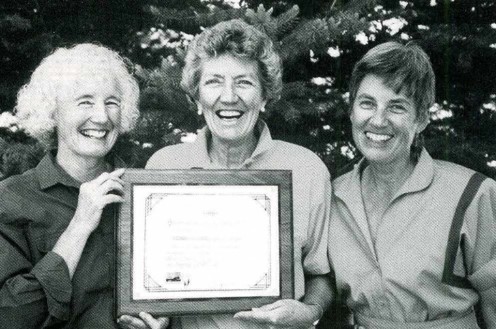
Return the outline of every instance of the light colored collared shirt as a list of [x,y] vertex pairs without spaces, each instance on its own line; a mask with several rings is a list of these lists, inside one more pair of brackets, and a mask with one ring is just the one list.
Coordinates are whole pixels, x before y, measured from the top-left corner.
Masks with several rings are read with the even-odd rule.
[[[458,235],[450,234],[457,205],[468,182],[474,171],[455,164],[432,159],[424,149],[420,159],[411,175],[390,202],[379,223],[374,243],[370,233],[360,187],[361,174],[366,164],[363,160],[349,173],[340,177],[333,182],[335,194],[331,211],[328,252],[331,265],[335,273],[339,293],[355,314],[402,323],[422,322],[460,316],[470,311],[480,298],[487,328],[496,328],[496,182],[491,179],[485,179],[467,208],[462,220]],[[450,260],[448,246],[454,238],[454,249]],[[448,263],[455,263],[450,271]]]
[[[259,122],[257,126],[259,134],[259,141],[252,155],[244,163],[240,169],[270,169],[291,170],[293,178],[293,209],[294,243],[295,298],[300,299],[305,292],[304,274],[316,275],[327,274],[330,270],[327,258],[328,220],[330,209],[331,188],[329,171],[319,157],[306,148],[289,143],[272,139],[268,128],[264,122]],[[212,163],[208,153],[208,141],[210,134],[208,128],[204,127],[199,133],[195,142],[175,145],[166,147],[155,153],[147,163],[146,169],[187,169],[191,168],[220,169]],[[229,315],[219,315],[182,318],[182,328],[187,329],[224,328],[228,329],[249,328],[265,328],[267,327],[234,319]]]

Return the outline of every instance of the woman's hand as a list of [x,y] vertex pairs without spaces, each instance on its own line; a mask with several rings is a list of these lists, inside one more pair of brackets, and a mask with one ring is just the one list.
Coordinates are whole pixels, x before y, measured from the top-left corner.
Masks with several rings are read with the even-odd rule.
[[94,180],[81,184],[77,208],[73,217],[69,225],[59,238],[52,250],[63,258],[67,265],[70,278],[72,278],[89,235],[94,231],[100,222],[102,212],[105,206],[111,203],[119,202],[123,202],[123,182],[121,177],[125,169],[118,169],[110,173],[103,173]]
[[119,318],[117,322],[122,329],[165,329],[169,323],[169,319],[164,317],[160,317],[156,319],[148,313],[142,311],[139,315],[140,319],[129,315],[124,315]]
[[318,306],[305,304],[296,300],[288,299],[284,299],[271,304],[266,305],[259,308],[254,308],[250,311],[239,312],[234,315],[234,318],[263,324],[267,324],[269,328],[295,328],[307,329],[312,327],[314,322],[322,315]]
[[99,224],[102,212],[105,206],[112,203],[123,202],[123,185],[124,183],[120,177],[124,174],[125,169],[118,169],[110,173],[104,172],[94,180],[84,183],[80,187],[77,209],[71,223],[83,231],[90,233],[94,231]]

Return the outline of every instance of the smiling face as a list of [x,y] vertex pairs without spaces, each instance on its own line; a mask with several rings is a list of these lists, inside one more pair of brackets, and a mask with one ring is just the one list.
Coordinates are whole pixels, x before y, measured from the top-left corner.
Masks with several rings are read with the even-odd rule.
[[73,158],[77,161],[83,159],[99,159],[104,157],[114,145],[119,134],[121,119],[121,109],[120,105],[122,93],[114,77],[110,75],[96,76],[92,74],[83,76],[75,81],[71,88],[60,92],[61,96],[57,99],[57,106],[55,117],[57,136],[58,152],[61,156]]
[[261,108],[266,104],[260,79],[258,66],[255,61],[237,58],[227,54],[206,60],[202,66],[202,72],[199,85],[199,97],[196,104],[203,112],[208,126],[213,136],[227,142],[234,143],[242,142],[253,133]]
[[361,82],[352,106],[351,117],[353,137],[359,150],[370,163],[390,164],[395,163],[408,163],[410,156],[410,148],[416,134],[420,133],[426,126],[428,122],[418,122],[417,113],[413,100],[402,93],[398,94],[383,83],[383,79],[374,75],[367,75]]

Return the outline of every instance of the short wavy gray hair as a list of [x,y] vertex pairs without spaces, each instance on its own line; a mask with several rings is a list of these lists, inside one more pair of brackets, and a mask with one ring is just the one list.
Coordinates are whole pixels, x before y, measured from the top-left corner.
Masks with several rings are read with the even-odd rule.
[[138,104],[139,100],[139,88],[135,79],[130,73],[126,61],[113,50],[100,45],[85,43],[66,48],[58,48],[43,60],[33,73],[29,82],[22,87],[18,93],[15,111],[21,125],[27,133],[42,142],[47,147],[54,143],[55,122],[54,115],[57,105],[57,100],[61,93],[70,88],[75,88],[79,76],[83,71],[98,76],[110,73],[118,83],[123,93],[121,103],[121,125],[118,132],[123,133],[133,130],[139,116]]
[[182,74],[181,86],[186,93],[190,95],[193,99],[198,100],[199,96],[199,83],[202,71],[202,64],[204,60],[227,54],[240,58],[244,58],[256,61],[258,63],[264,98],[269,102],[277,100],[280,98],[282,87],[282,69],[281,60],[275,49],[272,41],[267,35],[253,26],[239,19],[221,22],[205,30],[194,38],[188,49]]

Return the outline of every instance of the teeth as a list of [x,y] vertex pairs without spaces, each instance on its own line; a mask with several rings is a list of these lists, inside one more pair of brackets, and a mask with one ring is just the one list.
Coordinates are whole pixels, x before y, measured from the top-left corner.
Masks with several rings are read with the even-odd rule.
[[82,130],[81,132],[84,136],[92,138],[102,138],[106,136],[107,132],[106,130],[100,130],[88,129],[84,129],[86,130]]
[[217,115],[221,118],[231,119],[232,118],[240,118],[244,113],[240,111],[234,110],[219,110],[221,111],[217,111]]
[[366,132],[365,134],[367,137],[368,138],[374,141],[386,141],[392,138],[392,135],[384,134],[378,134],[370,132]]

